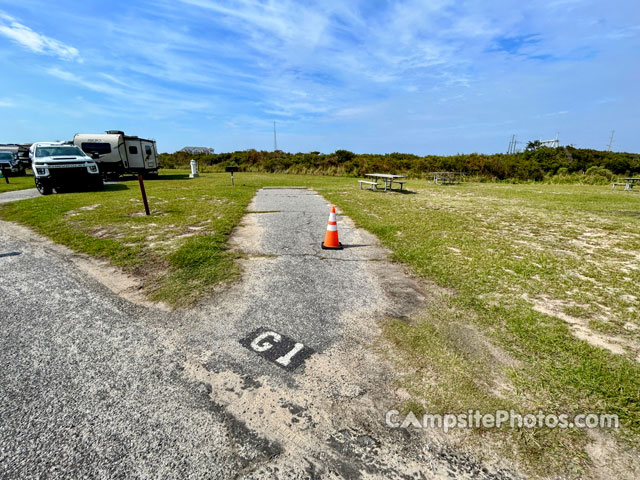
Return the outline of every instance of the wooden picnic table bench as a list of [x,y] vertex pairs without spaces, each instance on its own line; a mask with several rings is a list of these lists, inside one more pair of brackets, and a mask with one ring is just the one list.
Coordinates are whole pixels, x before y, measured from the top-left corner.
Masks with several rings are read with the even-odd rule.
[[370,185],[369,189],[376,191],[377,191],[378,183],[376,182],[369,181],[363,180],[359,180],[360,185],[360,189],[362,190],[362,186],[363,184],[367,184]]
[[456,172],[432,172],[433,178],[433,182],[438,185],[443,184],[455,184],[460,183],[461,178],[461,174]]
[[384,191],[391,190],[394,182],[400,184],[401,192],[406,182],[407,181],[401,181],[397,179],[403,179],[407,176],[402,175],[371,173],[373,174],[365,174],[365,176],[375,178],[377,182],[377,178],[384,180]]
[[612,185],[612,189],[615,189],[616,186],[625,186],[624,190],[627,191],[632,191],[636,183],[640,182],[640,177],[631,177],[627,178],[623,178],[621,180],[625,183],[615,182]]

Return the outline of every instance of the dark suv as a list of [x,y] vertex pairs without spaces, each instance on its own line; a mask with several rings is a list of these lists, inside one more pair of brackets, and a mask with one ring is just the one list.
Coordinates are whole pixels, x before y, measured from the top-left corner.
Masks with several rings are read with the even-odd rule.
[[19,171],[15,156],[14,156],[13,152],[7,151],[0,151],[0,171],[2,171],[3,176],[8,176],[9,173],[15,173]]

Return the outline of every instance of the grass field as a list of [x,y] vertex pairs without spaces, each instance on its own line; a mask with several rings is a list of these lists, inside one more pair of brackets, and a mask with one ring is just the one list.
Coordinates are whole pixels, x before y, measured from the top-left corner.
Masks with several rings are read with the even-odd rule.
[[626,453],[637,456],[640,436],[639,300],[640,264],[640,195],[612,190],[608,186],[479,184],[435,186],[423,181],[409,181],[410,194],[360,191],[354,178],[251,174],[237,174],[235,187],[230,187],[228,174],[205,174],[198,180],[187,180],[185,172],[175,171],[146,183],[153,215],[145,218],[136,181],[127,181],[107,186],[105,192],[55,195],[0,206],[0,217],[27,225],[76,250],[103,257],[143,278],[146,295],[176,307],[191,305],[220,282],[233,278],[237,271],[234,255],[226,249],[226,239],[239,220],[258,187],[280,185],[309,185],[337,205],[359,225],[377,235],[396,260],[407,264],[434,292],[424,312],[412,321],[390,319],[382,325],[389,356],[404,375],[397,381],[411,396],[402,407],[416,412],[465,412],[470,408],[490,412],[500,409],[537,413],[616,413],[623,427],[617,432],[546,429],[486,430],[463,434],[463,440],[482,446],[490,445],[537,474],[564,474],[576,477],[589,476],[593,458],[614,459]]
[[35,188],[34,179],[32,175],[26,176],[10,176],[8,185],[4,178],[0,178],[0,193],[11,191],[21,190],[31,188]]
[[[406,374],[401,384],[413,395],[404,407],[419,413],[427,405],[431,412],[466,412],[470,406],[486,412],[502,409],[524,412],[606,412],[620,415],[622,444],[612,449],[620,454],[625,444],[637,447],[640,434],[639,301],[637,287],[640,283],[640,196],[603,187],[574,185],[549,185],[467,184],[446,187],[411,181],[410,186],[415,194],[379,194],[351,189],[327,194],[359,225],[376,234],[393,252],[394,259],[409,264],[415,273],[445,289],[417,321],[410,324],[395,319],[384,325],[385,336],[397,347],[393,357]],[[602,445],[593,442],[595,433],[581,430],[522,429],[506,433],[487,430],[473,439],[480,443],[498,440],[504,452],[512,451],[535,472],[586,475],[591,466],[584,449],[598,450]],[[604,448],[598,453],[605,456],[614,454]]]

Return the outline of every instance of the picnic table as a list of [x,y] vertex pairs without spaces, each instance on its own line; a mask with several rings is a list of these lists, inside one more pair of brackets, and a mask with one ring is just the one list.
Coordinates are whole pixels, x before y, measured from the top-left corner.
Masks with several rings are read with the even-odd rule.
[[461,175],[456,172],[432,172],[433,178],[433,182],[436,184],[455,184],[460,182]]
[[620,185],[620,186],[624,185],[625,186],[624,190],[627,191],[631,191],[635,185],[635,184],[640,182],[640,177],[631,177],[627,178],[623,178],[621,180],[625,183],[613,183],[613,187],[611,188],[615,189],[616,186]]
[[365,176],[375,178],[377,183],[377,179],[382,179],[384,182],[384,191],[391,190],[393,183],[399,183],[401,192],[406,181],[400,181],[397,179],[407,178],[406,176],[389,174],[372,173],[370,174],[365,174]]

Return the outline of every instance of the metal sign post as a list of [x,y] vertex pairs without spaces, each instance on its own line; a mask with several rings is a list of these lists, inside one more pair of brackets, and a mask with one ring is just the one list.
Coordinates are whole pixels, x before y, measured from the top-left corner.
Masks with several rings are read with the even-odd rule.
[[142,196],[146,214],[148,217],[150,214],[150,212],[148,203],[145,189],[142,175],[138,175],[138,178]]
[[225,171],[231,173],[232,186],[234,186],[234,172],[238,172],[239,171],[239,167],[235,166],[227,166],[226,168],[225,166]]

